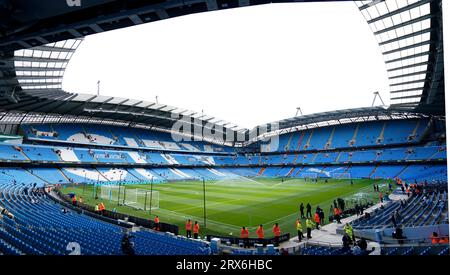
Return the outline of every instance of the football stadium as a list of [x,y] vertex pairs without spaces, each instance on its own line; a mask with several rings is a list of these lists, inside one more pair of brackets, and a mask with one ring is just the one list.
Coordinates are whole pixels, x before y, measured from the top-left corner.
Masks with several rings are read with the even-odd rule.
[[84,37],[190,14],[257,5],[308,1],[229,0],[145,1],[102,0],[82,1],[53,1],[49,5],[39,1],[7,1],[0,2],[0,255],[370,255],[449,255],[449,235],[442,0],[418,0],[354,1],[354,9],[368,24],[379,45],[386,66],[390,98],[390,105],[342,109],[295,116],[245,129],[204,113],[160,103],[106,95],[69,92],[61,89],[65,70]]

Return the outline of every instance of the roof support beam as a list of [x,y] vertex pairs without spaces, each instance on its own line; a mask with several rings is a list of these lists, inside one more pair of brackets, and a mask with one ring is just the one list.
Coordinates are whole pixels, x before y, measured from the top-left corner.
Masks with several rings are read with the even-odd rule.
[[412,9],[423,5],[430,2],[430,0],[422,0],[406,6],[393,11],[372,19],[368,21],[367,20],[368,24],[372,24],[373,23],[390,17],[401,13]]
[[[60,81],[58,82],[45,82],[39,83],[41,82],[24,83],[23,83],[18,84],[23,87],[36,86],[55,86],[60,85],[63,83]],[[52,89],[50,88],[44,88],[47,89]]]
[[32,57],[24,57],[16,56],[11,59],[15,61],[36,62],[55,62],[60,63],[69,62],[70,59],[66,59],[50,58]]
[[395,100],[406,99],[421,98],[422,96],[422,94],[418,94],[420,95],[412,95],[408,96],[398,97],[391,98],[391,100]]
[[65,71],[65,68],[54,68],[36,67],[26,67],[16,66],[15,69],[16,73],[18,71],[33,71],[37,72],[46,71],[44,72],[50,71],[56,72],[54,71]]
[[389,77],[389,79],[393,79],[405,77],[410,76],[425,74],[429,73],[429,71],[421,71],[417,72],[406,74],[395,76]]
[[[426,81],[425,77],[424,79],[411,81],[402,82],[393,84],[390,84],[391,88],[393,86],[398,86],[410,84],[422,83]],[[391,92],[393,92],[392,90]]]
[[429,51],[424,52],[420,53],[419,53],[406,56],[390,60],[384,62],[387,63],[391,63],[408,59],[415,58],[417,57],[430,55],[433,52]]
[[404,66],[397,67],[389,69],[386,71],[390,72],[398,70],[406,69],[411,68],[418,66],[422,66],[431,64],[431,62],[419,62],[421,63],[417,63]]
[[425,29],[408,34],[384,41],[378,44],[380,45],[380,46],[395,42],[405,39],[413,37],[419,35],[425,34],[430,32],[434,30],[431,28],[427,28]]
[[[18,76],[14,77],[15,79],[22,80],[32,80],[49,79],[61,79],[62,81],[62,76],[28,76],[24,75],[22,76]],[[38,84],[40,83],[35,83]]]
[[421,91],[423,91],[423,87],[419,87],[421,88],[414,88],[406,89],[398,90],[390,91],[391,94],[405,92]]
[[381,0],[373,0],[373,1],[363,5],[359,7],[360,12],[361,11],[377,4],[383,1]]
[[75,49],[70,48],[58,47],[54,47],[48,46],[42,45],[44,46],[39,46],[31,48],[30,50],[50,51],[55,52],[75,52]]
[[401,51],[411,49],[418,47],[424,46],[432,44],[432,41],[422,41],[424,42],[417,43],[403,47],[402,47],[392,50],[384,52],[383,51],[383,55],[386,55]]
[[392,26],[378,31],[374,32],[375,35],[378,35],[382,33],[397,29],[398,28],[404,27],[415,23],[429,19],[433,17],[433,15],[431,14],[426,14],[428,15],[421,16],[411,20],[403,22],[403,23]]

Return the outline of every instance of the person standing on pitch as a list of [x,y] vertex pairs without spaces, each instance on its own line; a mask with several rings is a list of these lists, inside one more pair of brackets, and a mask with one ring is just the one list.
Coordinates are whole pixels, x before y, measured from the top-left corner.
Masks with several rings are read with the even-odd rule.
[[264,242],[262,241],[264,238],[264,231],[263,226],[261,223],[257,229],[256,233],[258,237],[258,242],[262,244]]
[[274,223],[276,224],[274,225],[272,230],[275,238],[274,237],[275,246],[278,246],[279,245],[279,241],[281,233],[280,227],[279,227],[278,223]]
[[200,228],[198,222],[196,221],[195,220],[193,232],[194,234],[194,239],[198,239],[198,236]]
[[298,241],[301,242],[303,237],[302,226],[300,219],[297,219],[296,222],[296,228],[298,235]]
[[306,208],[307,210],[306,217],[312,218],[311,208],[312,208],[310,204],[308,203],[307,202]]
[[249,241],[249,231],[245,226],[243,227],[242,228],[241,233],[241,237],[243,241],[244,248],[250,248]]
[[304,206],[302,202],[299,207],[300,211],[300,216],[301,218],[305,218],[304,213]]
[[188,219],[186,223],[186,237],[188,238],[192,238],[192,223],[190,219]]

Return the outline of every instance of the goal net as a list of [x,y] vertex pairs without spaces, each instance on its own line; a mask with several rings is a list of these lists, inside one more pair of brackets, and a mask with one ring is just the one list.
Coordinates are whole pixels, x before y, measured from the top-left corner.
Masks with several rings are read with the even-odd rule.
[[152,191],[141,189],[130,189],[126,188],[125,191],[125,196],[123,200],[123,204],[134,208],[146,211],[151,209],[153,210],[159,208],[159,191]]
[[318,177],[318,173],[302,173],[302,175],[301,176],[306,179],[317,179]]
[[350,173],[332,173],[331,176],[332,178],[337,179],[351,179],[351,177]]
[[114,201],[119,201],[123,196],[123,195],[125,188],[124,186],[114,185],[102,185],[100,189],[101,189],[101,195],[100,197],[105,200]]

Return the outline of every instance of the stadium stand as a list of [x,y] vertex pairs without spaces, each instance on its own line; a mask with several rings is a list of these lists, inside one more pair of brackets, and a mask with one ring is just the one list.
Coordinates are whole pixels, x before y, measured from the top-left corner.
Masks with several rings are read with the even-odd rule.
[[[124,229],[119,226],[98,220],[98,219],[71,211],[64,214],[61,210],[63,206],[54,202],[41,192],[37,192],[38,188],[43,186],[43,181],[34,186],[25,183],[19,184],[1,181],[0,186],[2,193],[2,207],[13,213],[14,218],[3,217],[0,221],[0,251],[5,254],[18,255],[67,255],[73,251],[66,244],[76,242],[81,246],[83,255],[122,255],[120,244]],[[136,249],[136,254],[147,255],[206,255],[211,253],[207,243],[177,237],[155,232],[145,231],[131,232]],[[18,174],[14,171],[8,171],[14,175]]]

